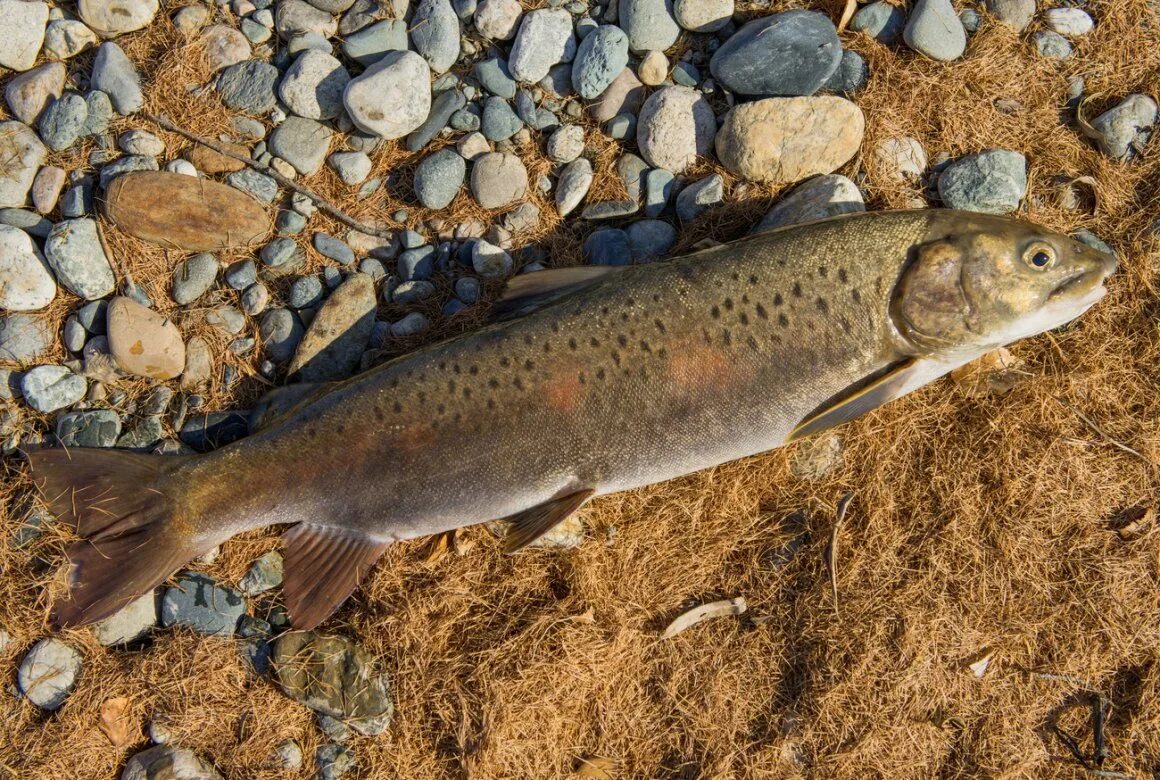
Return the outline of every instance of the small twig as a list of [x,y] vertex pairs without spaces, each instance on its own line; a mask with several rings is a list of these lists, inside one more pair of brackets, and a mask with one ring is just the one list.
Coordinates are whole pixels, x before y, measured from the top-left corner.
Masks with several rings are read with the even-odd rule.
[[855,13],[857,6],[857,0],[847,0],[845,7],[841,15],[836,31],[840,33],[844,31]]
[[283,175],[270,166],[258,162],[244,155],[239,154],[207,138],[194,134],[175,125],[163,115],[154,115],[143,111],[139,114],[164,129],[182,136],[189,140],[207,147],[217,153],[243,163],[252,169],[272,178],[281,185],[312,200],[319,209],[348,227],[363,233],[384,238],[391,238],[395,235],[393,229],[373,227],[358,221],[318,194]]
[[1110,436],[1104,431],[1091,419],[1078,409],[1073,407],[1068,407],[1068,404],[1061,399],[1055,399],[1064,406],[1071,409],[1092,431],[1114,447],[1138,458],[1150,466],[1156,465],[1142,454],[1136,450],[1116,440]]
[[838,502],[836,513],[836,520],[832,530],[827,553],[828,563],[835,614],[840,617],[837,580],[838,536],[850,503],[854,497],[854,493],[847,493]]
[[1052,725],[1051,729],[1078,762],[1082,765],[1084,769],[1090,770],[1095,768],[1090,766],[1087,760],[1079,746],[1077,741],[1069,734],[1057,725]]

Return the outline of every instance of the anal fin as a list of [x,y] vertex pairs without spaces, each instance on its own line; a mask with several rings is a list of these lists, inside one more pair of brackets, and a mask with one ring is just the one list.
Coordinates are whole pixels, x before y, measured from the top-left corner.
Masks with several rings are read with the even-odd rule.
[[389,543],[373,539],[357,532],[313,523],[299,523],[284,533],[284,599],[294,628],[312,629],[327,618],[347,599],[385,550]]
[[504,552],[510,554],[522,549],[551,530],[577,510],[595,493],[594,489],[585,489],[557,497],[511,516],[505,518],[511,525],[505,538]]
[[845,423],[909,392],[922,384],[930,364],[914,359],[906,359],[889,367],[885,372],[868,382],[856,385],[820,407],[802,421],[785,440],[787,444]]

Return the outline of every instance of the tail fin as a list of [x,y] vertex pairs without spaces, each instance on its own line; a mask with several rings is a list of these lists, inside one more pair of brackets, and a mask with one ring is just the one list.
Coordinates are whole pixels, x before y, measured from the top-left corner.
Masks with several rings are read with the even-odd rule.
[[52,512],[75,529],[83,539],[70,545],[66,553],[70,563],[69,597],[54,605],[53,620],[58,627],[80,626],[108,617],[133,600],[156,587],[183,564],[214,547],[214,542],[193,533],[173,492],[174,476],[187,457],[142,455],[114,450],[76,448],[72,449],[40,449],[27,453],[33,480]]

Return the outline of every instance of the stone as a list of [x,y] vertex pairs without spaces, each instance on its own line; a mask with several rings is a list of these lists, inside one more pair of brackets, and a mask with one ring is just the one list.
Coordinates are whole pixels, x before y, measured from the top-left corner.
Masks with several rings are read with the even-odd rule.
[[869,66],[861,55],[852,50],[844,50],[838,68],[831,77],[822,87],[822,91],[849,95],[860,91],[866,87],[869,79]]
[[[183,577],[178,577],[178,586],[188,591],[184,595],[173,594],[170,615],[175,622],[198,624],[194,629],[200,633],[217,633],[214,628],[220,628],[222,635],[232,634],[237,623],[237,618],[244,614],[245,604],[240,594],[232,589],[219,586],[211,580],[202,587],[193,588],[182,583]],[[190,415],[178,434],[181,442],[198,452],[206,452],[238,440],[249,433],[248,415],[237,412],[214,412]],[[172,624],[166,620],[165,603],[163,599],[162,623],[167,626]],[[205,576],[192,573],[188,577],[201,578]],[[213,587],[210,593],[203,592],[210,587],[211,582]],[[166,595],[170,595],[174,588],[170,588]],[[219,595],[224,590],[225,596]]]
[[[245,163],[199,144],[195,144],[186,153],[187,159],[201,172],[212,175],[223,173],[228,173],[241,170],[246,167]],[[238,155],[246,157],[250,157],[250,150],[246,147],[239,144],[227,143],[221,143],[222,147]]]
[[134,236],[163,246],[191,251],[212,251],[234,247],[254,246],[265,240],[271,228],[268,214],[259,202],[235,188],[207,179],[196,179],[179,174],[159,171],[127,174],[114,180],[107,189],[104,208],[105,214],[117,227]]
[[419,151],[445,129],[451,117],[466,105],[466,99],[461,92],[455,89],[450,89],[439,93],[433,100],[432,107],[427,117],[417,130],[408,135],[406,144],[408,151]]
[[564,125],[551,134],[547,142],[546,151],[548,158],[558,163],[568,163],[576,159],[583,153],[585,144],[583,127],[579,125]]
[[496,152],[483,155],[474,162],[471,177],[471,186],[472,194],[483,208],[491,209],[502,208],[523,198],[527,190],[528,180],[527,171],[519,157],[512,154]]
[[638,76],[643,83],[648,86],[659,86],[668,78],[669,61],[662,51],[648,52],[642,59],[638,67]]
[[720,174],[713,174],[689,185],[680,191],[676,200],[676,212],[679,219],[683,222],[691,222],[709,209],[723,201],[724,191],[724,182]]
[[127,373],[148,378],[163,380],[174,378],[180,375],[185,365],[185,346],[180,332],[174,324],[162,315],[147,308],[127,297],[119,296],[113,298],[108,305],[108,337],[110,350],[119,368]]
[[623,230],[612,228],[600,228],[591,233],[583,244],[582,253],[586,263],[593,265],[631,265],[631,248],[627,234]]
[[322,232],[316,232],[313,237],[312,242],[315,250],[325,257],[344,265],[351,265],[356,259],[354,251],[341,240]]
[[571,82],[577,94],[586,99],[595,99],[608,88],[628,64],[629,42],[627,34],[616,25],[602,25],[580,42],[571,70]]
[[371,159],[365,152],[337,152],[330,155],[327,159],[328,164],[336,172],[343,183],[352,186],[362,183],[369,175],[373,166]]
[[43,51],[47,57],[60,60],[69,59],[89,48],[98,45],[99,41],[97,34],[82,22],[69,19],[60,19],[49,22],[45,32]]
[[348,277],[321,306],[302,339],[288,368],[288,374],[306,382],[318,382],[345,379],[354,371],[368,342],[374,323],[376,308],[376,298],[373,280],[365,274],[355,273]]
[[637,130],[637,140],[642,156],[654,167],[664,168],[676,174],[682,172],[695,162],[697,158],[710,155],[717,123],[712,108],[702,94],[684,86],[670,86],[659,90],[648,98],[641,110]]
[[130,130],[121,134],[117,139],[118,147],[128,154],[161,157],[165,151],[165,142],[154,134],[141,130]]
[[115,279],[99,238],[96,223],[87,217],[60,221],[53,228],[45,242],[45,256],[58,281],[69,290],[87,300],[105,297],[115,289]]
[[1049,30],[1038,30],[1032,36],[1032,41],[1040,55],[1048,58],[1061,60],[1069,58],[1073,52],[1073,48],[1069,41],[1061,35]]
[[635,114],[643,104],[646,94],[645,87],[633,71],[626,67],[612,82],[588,107],[589,114],[595,122],[606,122],[621,114]]
[[508,139],[522,128],[523,124],[506,101],[501,98],[493,96],[485,101],[481,124],[481,130],[484,136],[490,141],[496,142]]
[[922,145],[917,139],[910,137],[891,137],[880,141],[874,149],[874,160],[880,166],[896,181],[907,181],[919,179],[925,172],[927,165],[927,157]]
[[463,157],[454,150],[447,148],[436,152],[423,159],[415,169],[414,182],[415,193],[421,204],[427,208],[442,209],[448,207],[463,185],[466,174],[466,163]]
[[115,446],[122,449],[129,449],[140,452],[146,452],[152,450],[164,439],[165,435],[160,416],[156,415],[138,418],[128,430],[117,439]]
[[315,762],[317,767],[316,780],[338,780],[348,774],[355,766],[355,759],[353,750],[345,745],[337,744],[327,744],[319,747],[315,754]]
[[460,22],[449,0],[418,0],[413,12],[410,24],[410,34],[412,43],[415,49],[427,62],[434,73],[441,74],[449,70],[458,58],[460,51]]
[[55,341],[55,326],[46,320],[24,313],[12,313],[0,318],[0,361],[22,363],[32,362],[48,351]]
[[644,177],[644,207],[645,215],[650,218],[656,218],[662,213],[672,195],[675,176],[665,169],[657,168],[648,170]]
[[31,191],[32,203],[39,214],[48,214],[52,212],[56,205],[66,180],[66,172],[61,168],[54,166],[45,166],[36,174]]
[[11,77],[5,89],[5,99],[14,116],[26,125],[34,125],[50,102],[61,96],[67,71],[63,63],[53,63],[45,64],[29,71]]
[[818,481],[843,465],[843,446],[841,437],[835,434],[811,437],[803,441],[797,446],[790,464],[790,471],[795,477],[811,481]]
[[490,152],[491,148],[490,144],[482,134],[478,132],[472,132],[462,138],[459,142],[456,147],[460,155],[469,161],[474,161],[481,156]]
[[569,13],[563,9],[541,8],[525,14],[515,38],[508,63],[511,73],[516,80],[532,83],[538,82],[548,75],[551,66],[563,62],[571,62],[576,54],[577,43],[573,31],[572,19]]
[[333,36],[337,30],[337,23],[331,13],[317,8],[303,0],[280,0],[276,5],[275,18],[275,27],[282,39],[288,41],[293,38],[308,33],[316,33],[325,38]]
[[428,245],[423,245],[405,250],[399,255],[398,262],[399,275],[404,281],[423,280],[429,280],[434,271],[435,255],[435,247]]
[[129,115],[141,109],[144,104],[140,75],[136,67],[119,46],[111,41],[106,41],[100,45],[93,63],[90,84],[91,88],[105,93],[118,114]]
[[21,122],[15,121],[0,122],[0,158],[4,163],[0,168],[0,208],[24,206],[36,175],[47,154],[47,149],[33,130]]
[[628,238],[633,261],[640,263],[650,262],[666,256],[676,243],[678,234],[676,229],[667,222],[655,219],[644,219],[631,224],[624,230]]
[[93,626],[93,633],[100,644],[107,646],[123,645],[134,641],[146,635],[157,625],[159,612],[157,595],[151,591],[131,602],[109,617],[97,622]]
[[183,626],[200,634],[222,636],[232,636],[235,632],[240,618],[245,614],[246,602],[241,593],[219,583],[209,576],[198,572],[184,572],[176,577],[175,584],[166,588],[161,601],[161,622],[164,627]]
[[343,93],[351,77],[339,61],[327,53],[313,49],[309,49],[299,54],[280,81],[277,93],[289,109],[301,117],[315,120],[335,118],[343,111]]
[[40,137],[49,148],[56,151],[66,150],[82,135],[87,117],[87,103],[82,96],[74,92],[66,92],[60,98],[53,101],[42,112],[38,125]]
[[518,0],[481,0],[476,7],[474,14],[474,23],[478,33],[486,38],[498,41],[507,41],[515,37],[523,11],[521,4]]
[[223,780],[222,776],[214,769],[212,764],[188,749],[161,744],[146,749],[132,756],[127,762],[119,780]]
[[1090,125],[1099,135],[1095,140],[1101,152],[1110,157],[1117,159],[1126,159],[1141,154],[1157,121],[1158,109],[1156,101],[1144,94],[1131,94],[1117,105],[1092,120]]
[[129,155],[119,158],[103,166],[100,171],[98,177],[99,186],[103,189],[108,189],[114,179],[128,173],[147,171],[158,171],[158,164],[156,158],[133,155]]
[[15,227],[32,236],[45,239],[51,231],[53,225],[51,221],[29,210],[13,208],[0,209],[0,224]]
[[79,0],[77,7],[80,18],[90,27],[103,37],[110,38],[145,28],[152,22],[159,9],[159,0]]
[[181,8],[173,17],[174,26],[184,39],[192,39],[208,21],[210,16],[210,8],[203,5],[193,5]]
[[292,357],[305,331],[301,323],[292,311],[281,308],[267,310],[263,316],[259,330],[260,339],[267,358],[277,363],[284,363]]
[[759,233],[795,224],[799,224],[846,214],[866,211],[861,193],[853,181],[841,175],[831,174],[816,177],[805,182],[794,189],[771,208],[750,233]]
[[252,196],[259,201],[267,204],[272,203],[278,194],[278,184],[273,178],[248,168],[228,174],[227,181],[229,185]]
[[56,435],[61,444],[66,447],[86,447],[90,448],[114,446],[121,430],[121,423],[117,413],[106,408],[65,413],[58,416],[56,424]]
[[225,105],[229,108],[255,115],[268,113],[275,108],[276,100],[274,89],[280,74],[275,66],[259,60],[249,60],[228,66],[220,74],[217,81],[217,88]]
[[344,104],[354,125],[365,132],[387,139],[403,137],[420,126],[428,116],[431,106],[430,69],[422,57],[408,50],[388,53],[348,84],[344,94]]
[[34,368],[25,373],[21,381],[21,392],[27,404],[37,411],[47,413],[71,406],[83,399],[87,390],[87,383],[84,377],[75,374],[65,367],[57,365],[42,365]]
[[230,288],[240,291],[245,289],[257,281],[257,268],[253,259],[242,259],[231,264],[225,269],[224,279]]
[[50,269],[43,256],[28,234],[18,228],[0,224],[0,309],[20,312],[40,310],[53,301],[56,295],[56,282]]
[[472,244],[471,253],[472,265],[477,274],[486,279],[496,279],[505,277],[511,273],[513,262],[511,256],[503,249],[481,238]]
[[331,129],[316,121],[299,116],[290,116],[270,133],[268,148],[270,152],[289,163],[300,174],[309,176],[318,171],[324,163],[332,136]]
[[711,73],[723,86],[738,94],[756,96],[807,96],[813,94],[824,85],[838,67],[842,56],[842,49],[833,23],[823,14],[811,11],[788,11],[748,22],[725,42],[714,54],[710,62]]
[[277,746],[276,752],[280,768],[287,770],[296,770],[301,766],[303,758],[302,750],[298,743],[293,740],[286,740]]
[[355,730],[368,735],[382,733],[389,723],[393,712],[389,683],[385,675],[379,671],[370,654],[350,640],[341,637],[321,635],[311,631],[295,631],[282,634],[275,640],[273,662],[277,681],[286,695],[313,711],[339,719]]
[[993,214],[1007,214],[1017,209],[1027,190],[1026,158],[1016,151],[1000,149],[990,149],[958,159],[946,167],[938,177],[938,193],[946,207]]
[[361,29],[345,37],[342,43],[344,53],[360,65],[369,66],[391,51],[402,51],[408,49],[407,25],[402,19],[384,19]]
[[583,211],[580,218],[584,220],[595,221],[622,218],[636,213],[639,209],[639,204],[636,200],[626,199],[625,200],[605,201],[589,204]]
[[87,110],[87,117],[84,131],[85,135],[98,136],[105,134],[108,130],[110,124],[116,115],[111,98],[105,92],[98,90],[92,90],[85,95]]
[[680,28],[674,16],[673,0],[620,0],[619,9],[619,25],[628,36],[632,52],[664,51],[675,43],[680,33]]
[[965,29],[950,0],[918,0],[913,9],[904,31],[904,40],[909,47],[932,59],[943,61],[957,60],[965,51],[967,42]]
[[886,2],[878,1],[863,7],[855,13],[850,22],[850,30],[857,32],[863,32],[881,43],[890,46],[895,45],[901,40],[906,23],[906,16],[903,10]]
[[195,391],[209,382],[211,376],[213,356],[208,343],[201,336],[193,336],[186,345],[186,364],[180,380],[181,389],[185,391]]
[[46,638],[36,643],[20,662],[17,675],[17,680],[20,690],[31,703],[44,710],[53,711],[59,708],[69,696],[82,667],[82,658],[78,650],[56,638]]
[[572,212],[583,201],[591,186],[594,174],[591,162],[584,158],[578,158],[565,166],[561,171],[554,196],[558,214],[563,217]]
[[283,559],[281,554],[276,551],[270,551],[257,558],[239,581],[239,590],[249,596],[255,596],[270,590],[282,584],[283,578]]
[[711,33],[719,31],[728,25],[734,12],[734,0],[676,0],[674,4],[674,16],[678,24],[683,28],[692,32],[701,33]]
[[986,0],[985,7],[997,20],[1017,31],[1022,31],[1030,24],[1036,13],[1036,0]]
[[221,305],[216,307],[206,314],[205,319],[206,323],[216,328],[223,333],[229,335],[236,335],[242,331],[246,323],[243,314],[233,306]]
[[497,57],[493,57],[479,62],[474,66],[473,73],[483,89],[495,96],[510,99],[515,97],[517,90],[517,83],[511,74],[506,61]]
[[0,16],[4,21],[4,35],[0,37],[0,67],[20,71],[26,71],[32,67],[35,62],[42,45],[49,16],[49,6],[45,3],[26,0],[0,0]]
[[853,157],[860,147],[864,130],[864,117],[857,105],[840,97],[816,96],[812,97],[770,98],[738,106],[728,113],[715,141],[717,155],[726,168],[735,174],[754,181],[782,184],[796,181],[812,175],[830,173]]
[[1082,37],[1090,33],[1094,28],[1094,22],[1091,16],[1081,8],[1071,7],[1061,7],[1044,10],[1043,19],[1048,29],[1058,34],[1071,38]]

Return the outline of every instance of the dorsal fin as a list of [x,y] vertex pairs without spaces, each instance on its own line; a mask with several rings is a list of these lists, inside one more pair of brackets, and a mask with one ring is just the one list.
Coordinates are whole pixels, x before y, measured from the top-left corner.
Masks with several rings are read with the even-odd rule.
[[511,524],[505,537],[504,552],[510,554],[522,549],[549,531],[572,514],[594,494],[595,490],[588,488],[555,498],[515,514],[505,519]]
[[260,398],[251,412],[249,422],[249,430],[251,434],[261,429],[268,428],[288,418],[292,412],[324,395],[337,386],[338,382],[325,382],[321,383],[300,383],[287,385],[273,389]]
[[311,523],[299,523],[284,533],[284,600],[293,625],[300,629],[312,629],[332,614],[353,591],[390,543],[376,540],[354,531]]
[[611,275],[624,270],[627,266],[577,266],[565,268],[544,270],[519,275],[511,279],[506,286],[502,295],[492,307],[492,320],[500,321],[522,316],[566,296],[599,283]]

